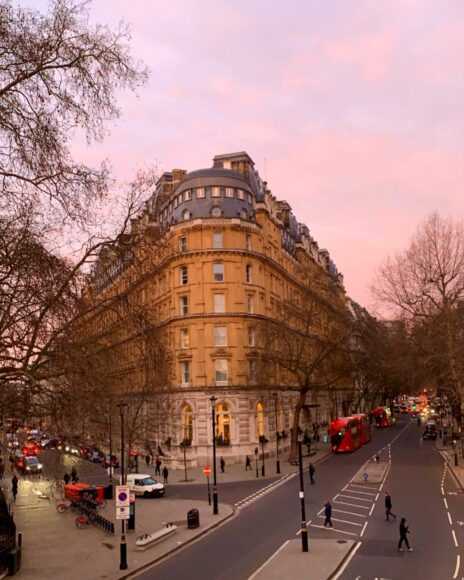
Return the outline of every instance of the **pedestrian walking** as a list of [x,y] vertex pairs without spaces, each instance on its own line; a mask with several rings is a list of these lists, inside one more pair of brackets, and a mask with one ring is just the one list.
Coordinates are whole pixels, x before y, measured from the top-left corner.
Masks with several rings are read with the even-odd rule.
[[145,457],[146,465],[148,467],[150,463],[150,456],[148,453]]
[[220,459],[220,463],[221,473],[224,473],[225,471],[225,461],[223,457],[221,455]]
[[402,551],[402,545],[404,541],[409,552],[414,550],[410,547],[408,540],[407,535],[409,532],[409,528],[406,524],[406,520],[405,518],[401,518],[399,529],[400,535],[400,539],[398,545],[398,551]]
[[385,492],[385,508],[386,520],[389,521],[389,516],[393,516],[396,521],[397,516],[391,512],[392,506],[392,502],[391,495],[387,492]]
[[15,501],[16,501],[16,497],[18,493],[18,479],[15,473],[12,479],[12,492],[14,500]]
[[75,466],[73,466],[71,472],[71,479],[72,483],[77,483],[79,480]]
[[3,461],[0,457],[0,479],[3,479],[4,475],[5,466]]
[[328,523],[332,529],[333,525],[331,519],[332,512],[332,508],[331,504],[329,500],[326,500],[325,505],[324,514],[325,512],[325,518],[324,527],[326,527]]
[[309,465],[309,471],[310,483],[313,484],[315,483],[314,477],[315,473],[315,468],[313,464],[311,462]]
[[164,484],[167,484],[168,482],[168,474],[169,474],[167,466],[164,466],[162,473],[163,475],[163,480]]
[[246,465],[245,470],[252,470],[251,461],[250,457],[247,454],[246,459]]
[[71,479],[70,475],[66,472],[65,471],[63,478],[64,483],[65,485],[69,484],[69,483]]
[[161,475],[161,468],[162,462],[159,457],[159,456],[156,457],[155,466],[155,474],[157,475]]

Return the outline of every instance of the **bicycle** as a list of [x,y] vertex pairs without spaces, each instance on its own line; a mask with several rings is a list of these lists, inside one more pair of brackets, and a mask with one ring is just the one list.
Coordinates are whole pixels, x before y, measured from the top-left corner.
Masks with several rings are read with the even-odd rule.
[[75,521],[75,525],[80,529],[84,529],[85,528],[89,525],[93,524],[96,518],[96,514],[90,514],[87,516],[78,516]]

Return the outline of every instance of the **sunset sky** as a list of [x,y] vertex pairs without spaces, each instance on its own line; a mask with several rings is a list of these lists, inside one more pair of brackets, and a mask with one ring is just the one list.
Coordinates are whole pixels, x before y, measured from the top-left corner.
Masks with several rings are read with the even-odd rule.
[[[246,150],[276,197],[289,201],[298,220],[307,224],[320,246],[327,248],[344,277],[348,294],[367,307],[371,304],[369,288],[375,269],[386,256],[404,248],[419,223],[433,210],[461,219],[464,206],[464,3],[450,0],[253,0],[171,0],[167,2],[135,0],[92,0],[91,20],[113,26],[121,19],[132,25],[132,54],[145,61],[151,72],[149,84],[138,95],[121,94],[122,116],[103,145],[77,153],[87,160],[108,157],[120,177],[130,178],[137,166],[156,162],[162,171],[178,167],[190,170],[210,166],[215,154]],[[21,4],[39,6],[46,3],[28,1]]]

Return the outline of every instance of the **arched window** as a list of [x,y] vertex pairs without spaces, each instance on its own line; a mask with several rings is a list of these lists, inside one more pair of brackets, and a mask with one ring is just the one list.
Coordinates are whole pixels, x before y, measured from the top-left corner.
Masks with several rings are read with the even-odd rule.
[[262,402],[258,402],[256,406],[257,416],[257,436],[258,438],[262,436],[264,436],[264,406]]
[[191,406],[185,403],[182,408],[182,433],[184,442],[192,442],[193,436],[193,414]]
[[190,220],[192,216],[190,211],[189,210],[185,210],[182,215],[183,215],[183,220],[185,221]]
[[248,215],[246,209],[241,209],[240,212],[240,218],[243,219],[248,219]]
[[213,217],[221,217],[222,214],[221,209],[221,208],[216,206],[212,208],[212,212],[211,212]]
[[231,421],[229,409],[227,403],[221,403],[216,406],[216,438],[219,442],[223,442],[225,444],[230,444],[230,425]]

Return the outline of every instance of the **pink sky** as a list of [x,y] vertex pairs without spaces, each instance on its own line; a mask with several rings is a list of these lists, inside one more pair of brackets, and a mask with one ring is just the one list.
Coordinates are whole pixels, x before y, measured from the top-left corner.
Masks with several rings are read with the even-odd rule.
[[157,162],[162,170],[210,167],[214,154],[247,150],[263,178],[267,158],[267,180],[274,195],[289,202],[298,220],[307,224],[320,246],[327,248],[344,277],[348,294],[367,307],[371,304],[369,288],[375,269],[386,256],[404,248],[417,225],[434,209],[461,219],[464,207],[464,3],[421,0],[310,0],[235,0],[172,0],[168,2],[92,0],[91,19],[114,26],[120,19],[132,25],[132,52],[152,70],[149,84],[137,97],[128,93],[121,96],[123,115],[102,145],[82,154],[87,160],[108,157],[119,176],[128,179],[139,165]]

